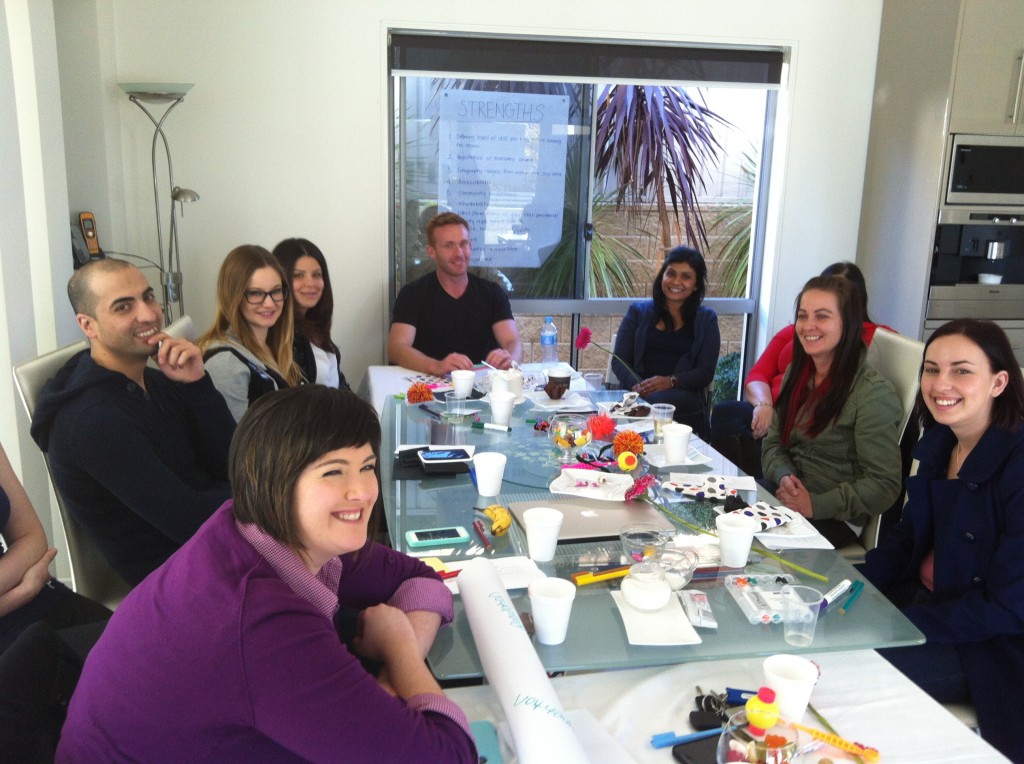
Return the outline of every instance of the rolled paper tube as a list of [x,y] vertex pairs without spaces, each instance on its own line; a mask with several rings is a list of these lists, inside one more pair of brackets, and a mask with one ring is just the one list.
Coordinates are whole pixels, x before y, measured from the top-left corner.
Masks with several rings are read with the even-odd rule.
[[476,558],[464,566],[459,577],[459,591],[486,677],[501,705],[509,724],[519,761],[523,764],[543,764],[550,762],[587,764],[588,758],[567,717],[527,634],[517,611],[490,559]]

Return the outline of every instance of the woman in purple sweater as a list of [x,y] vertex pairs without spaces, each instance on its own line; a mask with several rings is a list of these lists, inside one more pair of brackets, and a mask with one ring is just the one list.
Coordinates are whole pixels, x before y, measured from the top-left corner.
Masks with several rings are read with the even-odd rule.
[[350,393],[321,386],[304,386],[262,396],[242,417],[232,443],[228,468],[234,495],[178,552],[139,585],[120,606],[89,657],[71,704],[56,760],[64,762],[123,761],[216,761],[477,762],[476,752],[462,709],[446,698],[423,661],[438,628],[452,620],[451,596],[436,574],[420,562],[371,541],[379,494],[378,457],[381,427],[371,406]]

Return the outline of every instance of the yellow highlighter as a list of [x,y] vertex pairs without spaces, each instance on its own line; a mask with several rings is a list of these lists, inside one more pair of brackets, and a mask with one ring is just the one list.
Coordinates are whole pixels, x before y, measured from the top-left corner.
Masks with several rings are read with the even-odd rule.
[[619,567],[612,568],[596,572],[579,572],[571,574],[571,578],[576,585],[580,586],[624,577],[628,574],[631,566],[627,565]]

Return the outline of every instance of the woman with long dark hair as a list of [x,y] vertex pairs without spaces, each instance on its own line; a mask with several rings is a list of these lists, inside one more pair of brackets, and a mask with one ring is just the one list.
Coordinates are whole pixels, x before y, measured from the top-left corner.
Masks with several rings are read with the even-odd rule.
[[[782,329],[773,337],[752,367],[744,383],[744,399],[723,401],[715,405],[711,421],[711,446],[747,473],[757,477],[761,477],[761,445],[771,423],[775,403],[781,389],[782,382],[793,356],[796,339],[794,325],[790,324]],[[820,276],[843,276],[853,283],[862,297],[865,318],[862,335],[865,345],[870,345],[878,325],[873,322],[867,312],[867,289],[863,274],[854,263],[841,261],[827,266]],[[892,331],[890,327],[880,325]]]
[[865,309],[859,291],[848,279],[834,275],[809,279],[798,297],[795,324],[796,341],[792,360],[781,389],[772,422],[764,442],[762,457],[763,474],[782,503],[814,521],[817,528],[838,547],[857,540],[846,522],[860,524],[890,507],[899,493],[901,469],[899,446],[900,403],[890,383],[865,362],[865,346],[861,335]]
[[1024,682],[1024,379],[1005,333],[991,321],[959,319],[942,326],[926,341],[917,406],[924,432],[913,453],[920,467],[906,482],[907,500],[900,521],[866,557],[860,571],[881,589],[926,636],[925,645],[879,651],[893,664],[940,702],[971,702],[975,707],[982,737],[1015,762],[1021,758],[1019,714],[1013,702]]
[[68,713],[58,752],[58,761],[144,761],[477,762],[465,714],[439,688],[424,660],[439,627],[453,619],[452,596],[438,575],[422,562],[372,541],[379,505],[380,425],[373,407],[352,393],[318,385],[306,385],[264,395],[247,410],[234,435],[228,464],[233,497],[189,541],[131,593],[89,656]]
[[292,238],[281,241],[272,252],[290,279],[294,313],[293,359],[301,371],[306,382],[346,389],[350,387],[340,367],[340,350],[331,337],[334,304],[332,287],[326,258],[315,244],[305,238]]
[[679,246],[667,255],[653,283],[652,300],[631,304],[617,331],[612,369],[622,387],[636,391],[649,403],[668,403],[676,406],[675,420],[691,425],[701,437],[708,438],[708,413],[705,390],[714,377],[720,350],[720,334],[716,312],[701,304],[707,290],[707,267],[701,254],[690,247]]

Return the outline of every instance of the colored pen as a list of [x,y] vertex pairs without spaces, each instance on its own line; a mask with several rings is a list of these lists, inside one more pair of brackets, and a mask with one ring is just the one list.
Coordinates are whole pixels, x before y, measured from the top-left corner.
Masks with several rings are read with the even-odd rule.
[[864,589],[864,585],[862,581],[857,581],[852,586],[850,595],[839,610],[840,615],[845,615],[852,607]]
[[419,404],[418,408],[436,419],[441,419],[441,414],[435,410],[431,408],[425,404]]
[[831,604],[835,602],[838,598],[850,588],[852,582],[848,579],[844,579],[824,595],[821,602],[820,609],[822,612]]
[[595,573],[585,571],[571,574],[570,578],[579,586],[625,577],[629,572],[630,566],[627,565],[602,571]]
[[489,422],[472,422],[470,426],[474,429],[490,429],[505,432],[511,432],[512,428],[508,426],[501,425]]
[[479,518],[473,521],[473,526],[485,549],[486,550],[491,550],[492,545],[486,536],[483,523]]
[[721,727],[682,735],[677,735],[673,732],[659,733],[652,736],[651,741],[652,748],[664,748],[688,742],[702,739],[723,734]]

